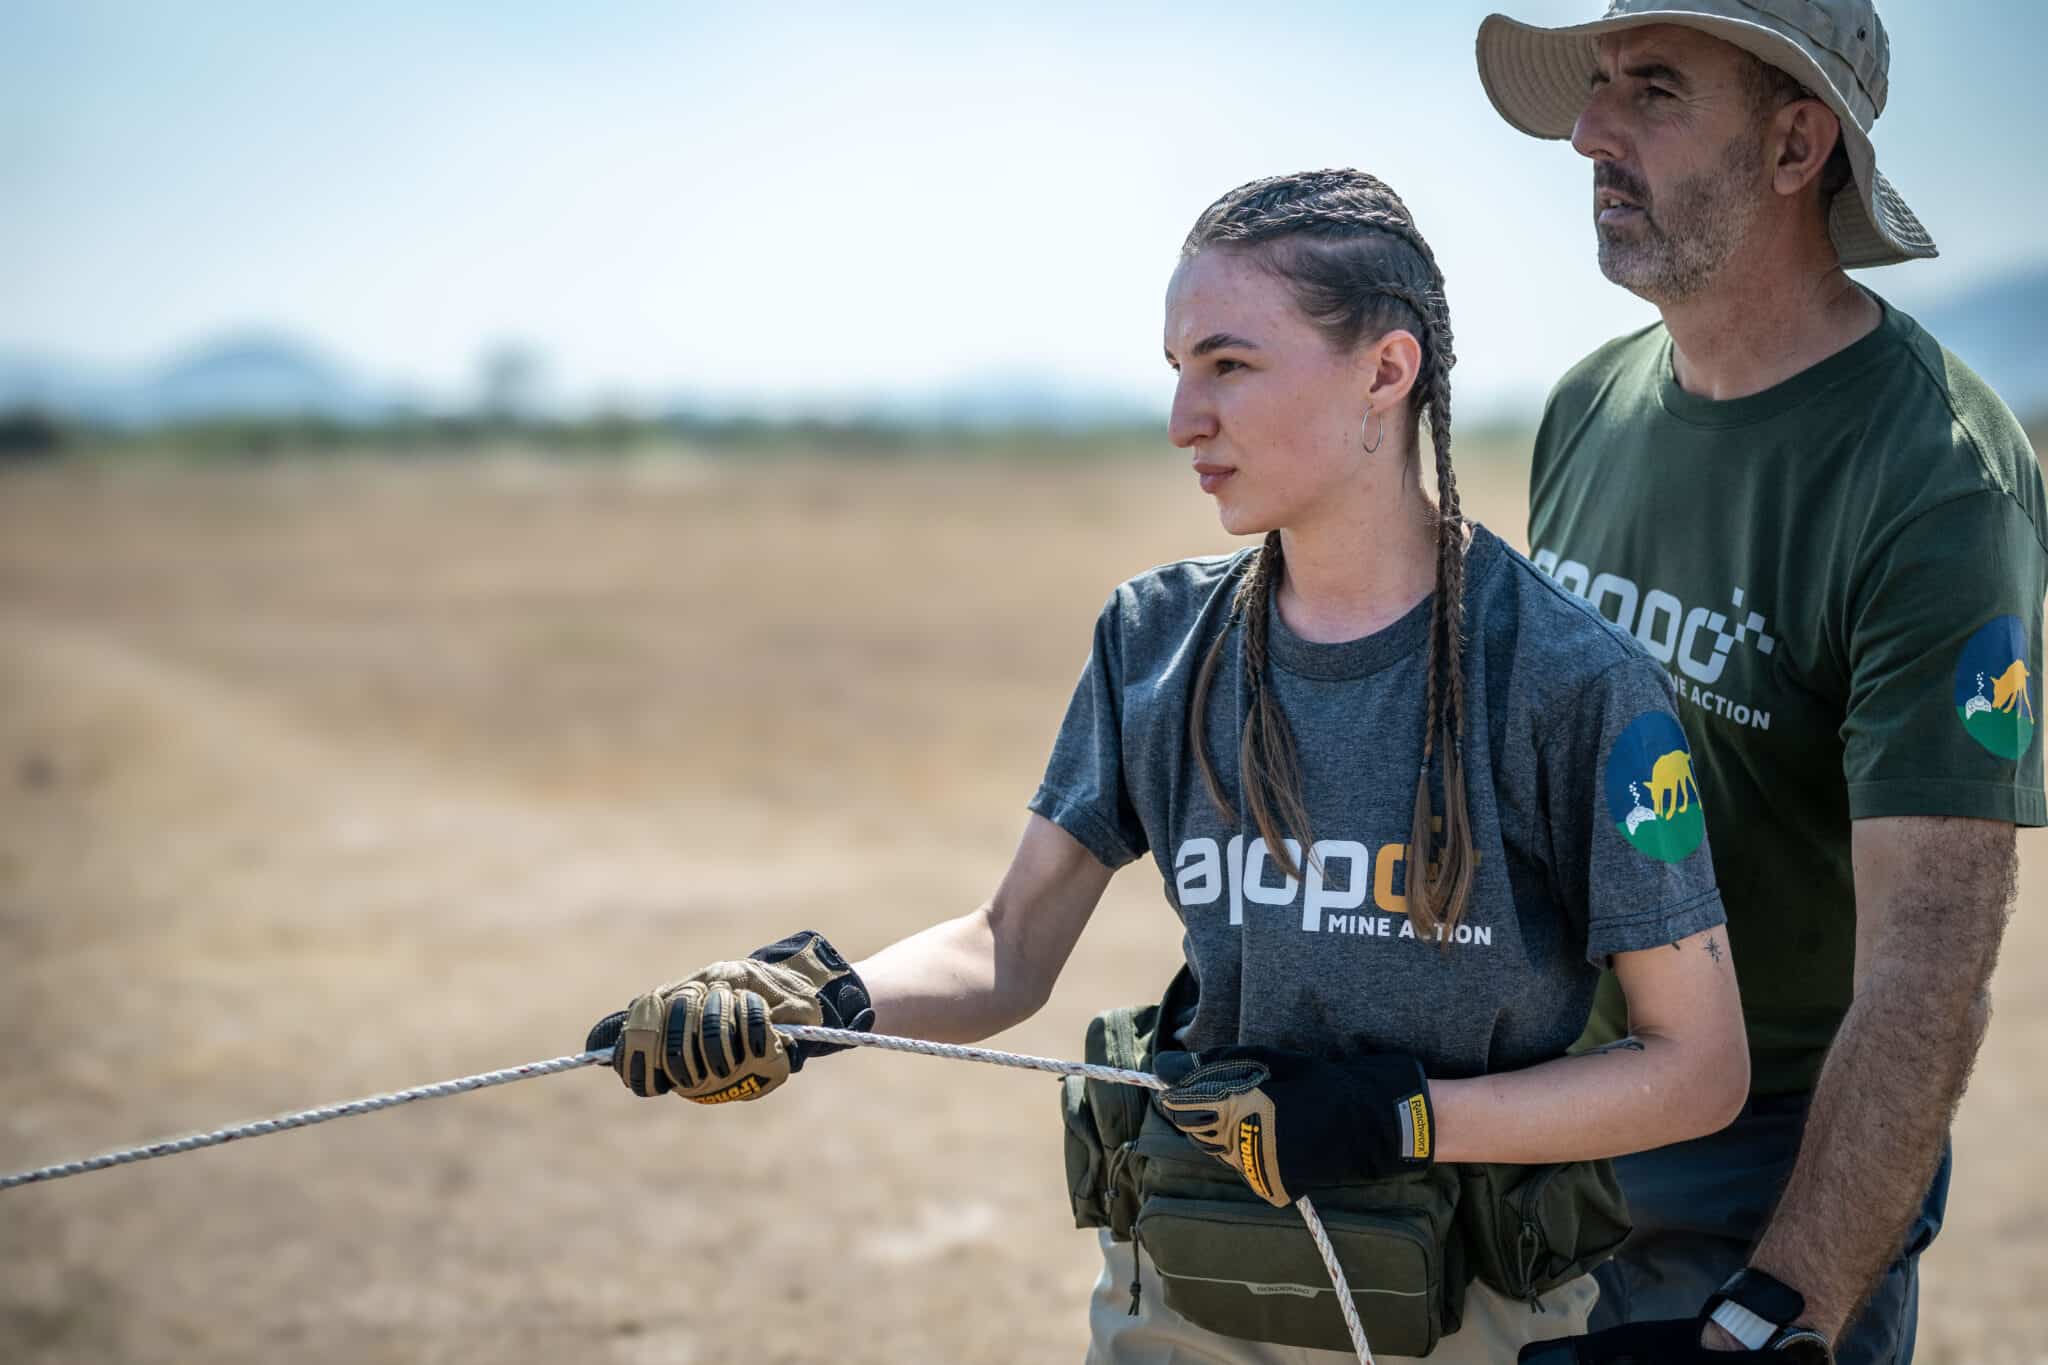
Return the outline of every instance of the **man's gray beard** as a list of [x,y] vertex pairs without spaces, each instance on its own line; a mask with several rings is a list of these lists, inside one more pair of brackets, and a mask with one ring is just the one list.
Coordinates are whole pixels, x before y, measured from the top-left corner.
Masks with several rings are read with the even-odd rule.
[[1703,290],[1740,250],[1759,214],[1761,194],[1754,139],[1747,134],[1731,139],[1718,165],[1675,184],[1656,200],[1654,217],[1646,211],[1640,233],[1624,240],[1595,225],[1599,241],[1599,265],[1606,278],[1650,302],[1660,305],[1683,301]]

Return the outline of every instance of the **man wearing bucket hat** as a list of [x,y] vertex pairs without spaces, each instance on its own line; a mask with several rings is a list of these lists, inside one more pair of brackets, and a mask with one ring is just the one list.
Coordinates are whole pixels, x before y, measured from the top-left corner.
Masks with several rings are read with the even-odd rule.
[[[1723,1133],[1617,1161],[1637,1232],[1602,1272],[1594,1335],[1524,1352],[1542,1362],[1723,1360],[1730,1351],[1779,1360],[1910,1361],[1915,1337],[1917,1257],[1938,1231],[1948,1184],[1947,1128],[1989,1019],[1987,984],[2015,892],[2014,826],[2048,823],[2035,721],[2048,562],[2042,480],[2022,430],[1992,391],[1913,322],[1844,272],[1936,255],[1931,236],[1879,170],[1870,132],[1887,99],[1889,40],[1869,0],[1615,0],[1599,21],[1549,30],[1492,15],[1478,32],[1479,74],[1498,112],[1524,133],[1570,142],[1593,163],[1594,217],[1602,273],[1659,308],[1661,323],[1602,347],[1567,374],[1551,395],[1533,454],[1531,541],[1537,564],[1636,637],[1676,682],[1691,754],[1667,756],[1694,784],[1711,828],[1750,1036],[1752,1099]],[[1618,994],[1603,989],[1584,1041],[1612,1045],[1630,1031]]]

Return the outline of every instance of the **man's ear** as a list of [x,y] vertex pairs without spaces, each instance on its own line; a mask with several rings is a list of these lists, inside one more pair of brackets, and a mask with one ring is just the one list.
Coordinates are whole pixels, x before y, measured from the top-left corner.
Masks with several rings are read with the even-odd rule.
[[1772,186],[1777,194],[1788,197],[1799,194],[1810,184],[1818,180],[1841,136],[1840,123],[1834,112],[1819,99],[1803,98],[1788,104],[1775,115],[1772,126],[1773,146]]

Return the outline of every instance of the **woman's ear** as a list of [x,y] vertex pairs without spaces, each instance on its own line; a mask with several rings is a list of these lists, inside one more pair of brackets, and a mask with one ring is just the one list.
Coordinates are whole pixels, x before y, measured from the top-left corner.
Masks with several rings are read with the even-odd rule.
[[1366,400],[1371,409],[1382,412],[1397,410],[1408,398],[1418,380],[1422,361],[1421,346],[1413,334],[1404,329],[1394,329],[1360,348],[1360,365],[1367,378]]

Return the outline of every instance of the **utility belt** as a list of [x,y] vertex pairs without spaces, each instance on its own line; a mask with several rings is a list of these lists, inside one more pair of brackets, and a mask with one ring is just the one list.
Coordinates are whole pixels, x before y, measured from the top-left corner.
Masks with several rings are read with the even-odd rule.
[[[1078,1227],[1103,1228],[1154,1262],[1168,1307],[1199,1326],[1231,1338],[1341,1351],[1351,1347],[1327,1270],[1297,1211],[1272,1207],[1249,1190],[1241,1176],[1198,1148],[1156,1111],[1149,1090],[1070,1076],[1061,1083],[1068,1188]],[[1475,1276],[1496,1291],[1540,1309],[1540,1295],[1576,1278],[1614,1253],[1631,1228],[1610,1162],[1588,1161],[1555,1165],[1451,1164],[1389,1179],[1317,1188],[1313,1195],[1370,1341],[1386,1354],[1422,1357],[1460,1326],[1467,1285]],[[1157,1035],[1192,997],[1192,978],[1183,968],[1160,1005],[1110,1010],[1090,1021],[1083,1054],[1089,1063],[1154,1072]]]

